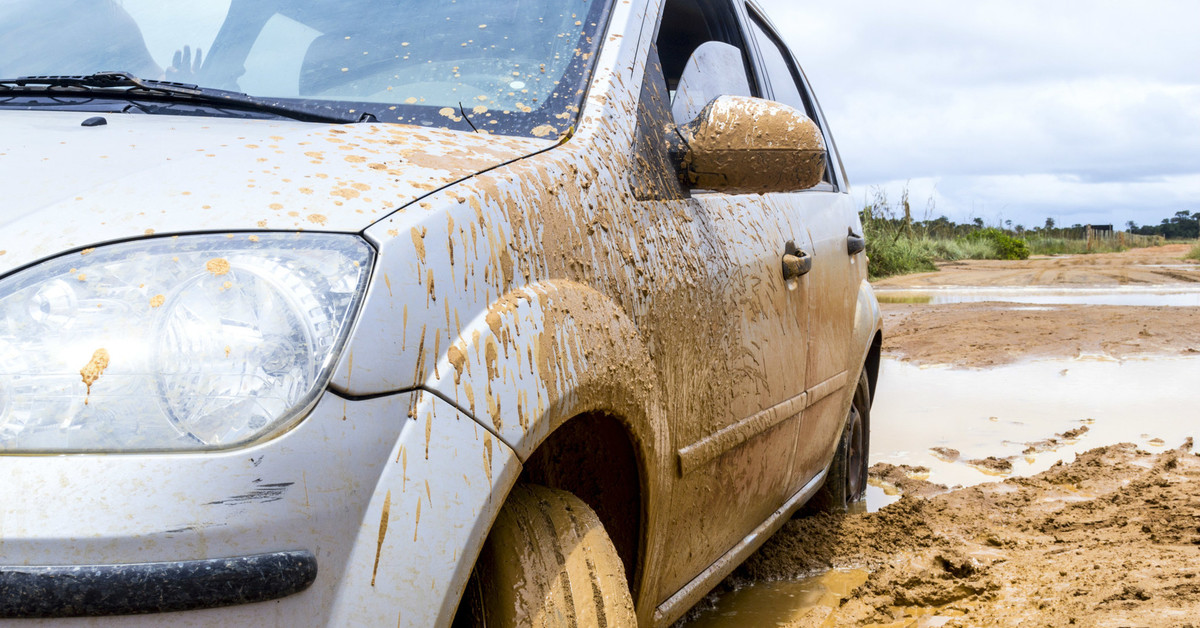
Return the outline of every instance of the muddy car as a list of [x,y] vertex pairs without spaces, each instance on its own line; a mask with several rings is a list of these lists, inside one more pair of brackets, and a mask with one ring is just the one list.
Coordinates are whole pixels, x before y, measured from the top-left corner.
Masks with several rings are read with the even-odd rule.
[[867,280],[861,228],[829,129],[800,69],[760,9],[741,0],[206,1],[182,4],[142,0],[16,0],[0,13],[0,343],[0,615],[105,625],[174,625],[668,625],[812,498],[839,509],[863,496],[870,400],[879,360],[880,314]]

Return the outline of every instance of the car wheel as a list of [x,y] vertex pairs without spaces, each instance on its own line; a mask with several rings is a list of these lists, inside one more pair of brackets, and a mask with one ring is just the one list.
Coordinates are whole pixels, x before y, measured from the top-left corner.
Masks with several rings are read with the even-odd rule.
[[637,622],[621,558],[594,511],[572,493],[534,485],[521,484],[515,487],[499,513],[470,578],[453,626],[513,627],[518,626],[636,626]]
[[860,376],[840,441],[824,484],[814,500],[820,511],[844,512],[864,501],[868,478],[870,391],[868,379],[865,370]]

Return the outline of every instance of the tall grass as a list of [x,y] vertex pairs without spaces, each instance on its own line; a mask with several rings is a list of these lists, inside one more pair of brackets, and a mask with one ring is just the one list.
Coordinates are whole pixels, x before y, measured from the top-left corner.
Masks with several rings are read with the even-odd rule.
[[1037,255],[1084,254],[1093,253],[1109,253],[1125,251],[1131,248],[1161,246],[1165,240],[1160,236],[1146,236],[1119,232],[1116,237],[1108,238],[1094,238],[1090,240],[1084,238],[1073,238],[1046,236],[1027,236],[1027,242],[1032,254]]
[[1185,260],[1186,259],[1200,260],[1200,243],[1196,243],[1191,249],[1185,256]]
[[[882,190],[874,190],[874,198],[861,212],[867,244],[867,254],[870,261],[868,269],[870,278],[877,279],[895,275],[936,271],[936,261],[954,261],[966,259],[997,259],[1014,258],[1013,248],[1024,249],[1024,243],[996,229],[979,230],[973,227],[964,230],[962,235],[954,237],[939,237],[930,230],[926,223],[914,223],[906,190],[898,203],[890,203]],[[1026,251],[1015,256],[1021,258],[1028,255]]]
[[[1085,229],[1073,228],[1021,231],[1016,232],[995,227],[984,227],[980,219],[971,224],[956,224],[943,217],[930,221],[933,208],[931,200],[924,220],[914,222],[907,191],[903,191],[898,202],[890,202],[883,190],[876,187],[861,213],[870,261],[868,270],[871,280],[895,275],[935,271],[937,262],[970,259],[1026,259],[1030,254],[1046,255],[1120,252],[1132,247],[1160,246],[1165,242],[1161,236],[1144,236],[1120,232],[1109,238],[1088,238]],[[1188,256],[1200,260],[1200,244]]]

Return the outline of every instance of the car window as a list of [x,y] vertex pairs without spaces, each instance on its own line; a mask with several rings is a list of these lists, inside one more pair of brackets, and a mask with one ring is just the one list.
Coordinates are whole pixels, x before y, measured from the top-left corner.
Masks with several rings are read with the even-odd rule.
[[798,84],[798,74],[793,67],[787,49],[762,22],[761,18],[751,12],[750,29],[761,54],[761,60],[773,93],[773,100],[788,105],[806,113],[813,120],[817,119],[810,102]]
[[[805,113],[808,117],[820,126],[821,122],[812,99],[803,85],[799,71],[792,60],[791,54],[782,42],[765,23],[765,21],[751,10],[749,23],[751,32],[758,48],[762,68],[770,85],[773,100],[790,106]],[[833,186],[832,170],[835,166],[830,152],[830,161],[822,181]]]
[[734,8],[728,0],[667,0],[656,41],[668,90],[673,96],[689,60],[694,52],[704,44],[710,42],[720,42],[738,49],[742,55],[744,75],[729,77],[730,93],[740,93],[745,85],[749,85],[749,94],[743,95],[760,96],[762,92],[750,70],[750,59]]

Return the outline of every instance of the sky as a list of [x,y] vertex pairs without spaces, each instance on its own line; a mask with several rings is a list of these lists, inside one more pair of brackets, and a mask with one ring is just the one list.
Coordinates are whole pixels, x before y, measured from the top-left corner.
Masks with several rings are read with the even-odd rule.
[[1076,224],[1155,224],[1179,211],[1200,212],[1200,1],[1008,0],[988,3],[957,0],[840,0],[832,3],[803,0],[757,0],[798,58],[819,100],[849,174],[853,195],[862,202],[881,191],[895,201],[907,186],[915,219],[945,215],[959,223],[981,218],[991,226],[1007,221],[1028,227],[1041,226],[1049,216],[1061,227]]

